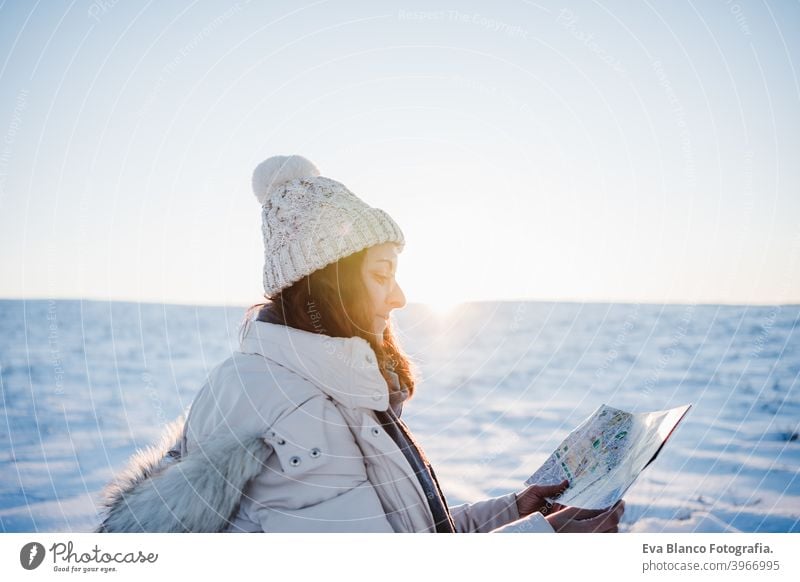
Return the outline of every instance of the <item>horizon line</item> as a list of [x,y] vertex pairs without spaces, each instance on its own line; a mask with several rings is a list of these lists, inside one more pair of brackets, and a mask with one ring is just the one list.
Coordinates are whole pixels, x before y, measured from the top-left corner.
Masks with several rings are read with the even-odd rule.
[[[477,299],[453,302],[453,307],[472,304],[495,303],[551,303],[640,305],[669,306],[685,306],[689,305],[702,306],[749,307],[800,307],[800,301],[784,303],[780,302],[721,302],[699,301],[660,301],[627,299],[623,300],[615,299],[587,299],[567,298],[561,299],[539,298],[499,298],[497,299]],[[160,301],[145,299],[107,298],[75,297],[0,297],[0,301],[38,302],[49,301],[76,301],[98,303],[130,303],[152,305],[223,308],[241,308],[246,309],[258,303],[197,303],[166,301]],[[408,301],[407,306],[415,305],[429,307],[438,301]]]

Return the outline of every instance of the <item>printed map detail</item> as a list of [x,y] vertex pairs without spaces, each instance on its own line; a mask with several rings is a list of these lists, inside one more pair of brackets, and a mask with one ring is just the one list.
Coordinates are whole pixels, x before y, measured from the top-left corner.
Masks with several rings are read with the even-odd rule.
[[620,460],[630,442],[629,434],[632,427],[631,414],[609,408],[603,408],[578,441],[570,443],[566,441],[553,453],[569,481],[604,476],[620,464]]
[[558,484],[568,478],[571,486],[558,498],[557,503],[591,509],[599,509],[608,507],[620,499],[642,470],[655,458],[668,437],[689,409],[690,405],[683,406],[665,411],[635,414],[602,405],[564,440],[543,465],[524,484]]

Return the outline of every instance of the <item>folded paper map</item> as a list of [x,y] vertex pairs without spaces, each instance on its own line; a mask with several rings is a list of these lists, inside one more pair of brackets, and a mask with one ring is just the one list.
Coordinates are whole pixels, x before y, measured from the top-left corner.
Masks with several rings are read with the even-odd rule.
[[644,413],[632,413],[602,405],[567,437],[547,460],[524,484],[555,485],[567,478],[571,484],[556,500],[559,504],[590,509],[602,509],[610,506],[620,499],[642,470],[654,460],[678,424],[690,409],[691,404],[663,411]]

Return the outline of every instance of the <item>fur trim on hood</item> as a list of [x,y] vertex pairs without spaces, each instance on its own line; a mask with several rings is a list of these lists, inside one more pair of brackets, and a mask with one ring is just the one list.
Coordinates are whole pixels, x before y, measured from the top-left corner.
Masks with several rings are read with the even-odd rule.
[[223,532],[235,516],[244,488],[251,479],[257,476],[272,453],[272,447],[259,435],[246,436],[229,434],[204,443],[196,450],[181,459],[180,454],[185,418],[181,416],[166,427],[159,443],[133,455],[127,466],[104,490],[102,496],[102,522],[94,532]]

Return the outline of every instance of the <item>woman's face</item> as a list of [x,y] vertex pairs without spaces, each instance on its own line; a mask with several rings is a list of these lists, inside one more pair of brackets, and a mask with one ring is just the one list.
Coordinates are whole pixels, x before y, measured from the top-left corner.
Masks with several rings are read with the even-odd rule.
[[402,308],[406,303],[406,298],[395,278],[398,260],[397,247],[396,243],[385,243],[368,248],[362,266],[362,276],[370,302],[370,309],[373,315],[374,328],[373,332],[378,338],[382,338],[391,311],[397,308]]

